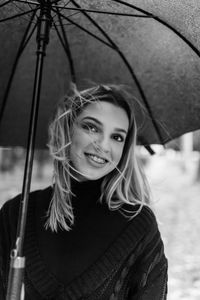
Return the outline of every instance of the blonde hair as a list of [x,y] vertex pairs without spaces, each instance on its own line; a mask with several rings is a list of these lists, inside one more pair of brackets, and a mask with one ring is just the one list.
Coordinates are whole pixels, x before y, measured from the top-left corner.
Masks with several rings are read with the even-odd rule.
[[[150,196],[149,187],[137,156],[136,151],[137,128],[132,105],[133,101],[138,101],[121,85],[99,85],[79,92],[73,85],[73,95],[69,96],[65,96],[61,103],[59,104],[55,118],[49,127],[49,147],[50,153],[53,158],[54,166],[54,185],[53,194],[48,212],[48,218],[46,224],[46,228],[50,227],[52,231],[57,231],[58,227],[69,231],[74,222],[73,208],[71,201],[72,196],[71,185],[71,177],[74,177],[73,168],[70,162],[70,156],[71,132],[72,126],[77,117],[84,109],[87,105],[96,101],[106,101],[122,108],[126,111],[129,119],[129,127],[127,136],[125,142],[121,159],[117,167],[111,172],[105,176],[102,183],[100,201],[104,198],[110,210],[114,210],[119,209],[121,213],[130,218],[132,218],[139,213],[143,205],[149,203]],[[131,209],[138,203],[137,210]]]

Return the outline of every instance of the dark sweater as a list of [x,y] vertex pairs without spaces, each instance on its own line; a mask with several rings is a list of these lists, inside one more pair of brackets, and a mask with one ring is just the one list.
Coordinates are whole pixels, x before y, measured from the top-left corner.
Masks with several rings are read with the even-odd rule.
[[[110,211],[105,203],[99,203],[98,199],[100,192],[100,181],[91,181],[82,183],[73,183],[73,191],[76,195],[72,200],[75,218],[75,222],[70,233],[60,229],[56,234],[44,229],[44,224],[46,220],[46,214],[52,194],[52,187],[31,193],[29,203],[25,241],[26,271],[25,277],[26,295],[26,300],[38,299],[97,299],[101,300],[112,299],[130,299],[161,300],[166,299],[167,262],[163,252],[163,246],[155,218],[151,210],[145,206],[135,219],[129,221],[117,211]],[[19,207],[19,196],[4,205],[0,212],[0,257],[2,282],[6,285],[6,277],[8,273],[9,259],[9,253],[15,242],[18,205]]]

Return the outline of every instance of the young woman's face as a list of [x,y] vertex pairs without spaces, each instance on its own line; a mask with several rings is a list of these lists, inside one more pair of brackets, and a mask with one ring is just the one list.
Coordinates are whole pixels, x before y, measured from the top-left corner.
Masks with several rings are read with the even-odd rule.
[[70,152],[71,161],[76,170],[83,174],[83,176],[76,174],[80,180],[88,179],[95,180],[100,178],[106,175],[116,168],[121,158],[127,133],[128,132],[129,122],[127,114],[124,109],[108,102],[100,101],[102,102],[95,102],[87,105],[85,109],[79,114],[72,128],[72,142]]

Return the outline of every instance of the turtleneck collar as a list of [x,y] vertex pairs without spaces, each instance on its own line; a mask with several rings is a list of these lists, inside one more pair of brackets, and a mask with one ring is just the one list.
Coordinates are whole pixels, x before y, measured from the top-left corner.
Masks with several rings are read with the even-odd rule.
[[103,179],[104,178],[101,178],[97,180],[90,180],[82,181],[80,182],[74,179],[71,179],[71,184],[72,192],[74,195],[72,198],[72,205],[75,210],[80,210],[80,209],[84,210],[89,208],[87,207],[91,207],[95,206],[99,199],[101,195],[101,186]]

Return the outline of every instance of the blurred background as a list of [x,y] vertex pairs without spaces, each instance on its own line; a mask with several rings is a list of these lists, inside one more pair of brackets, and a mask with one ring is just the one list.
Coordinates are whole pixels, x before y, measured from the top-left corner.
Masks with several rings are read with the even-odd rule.
[[[199,237],[200,227],[200,131],[187,134],[167,144],[165,147],[156,145],[152,146],[156,153],[152,156],[146,151],[144,147],[138,147],[139,156],[144,167],[152,192],[152,206],[158,220],[160,230],[164,241],[166,254],[169,261],[169,285],[168,300],[200,300],[200,241]],[[22,148],[0,148],[0,207],[6,201],[21,192],[22,187],[25,155],[25,150]],[[31,190],[43,188],[52,183],[52,162],[47,150],[36,150],[35,155],[32,179]]]

